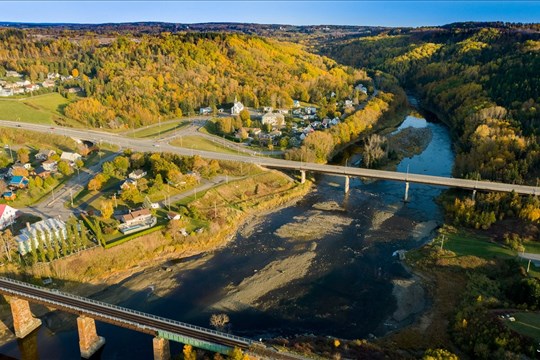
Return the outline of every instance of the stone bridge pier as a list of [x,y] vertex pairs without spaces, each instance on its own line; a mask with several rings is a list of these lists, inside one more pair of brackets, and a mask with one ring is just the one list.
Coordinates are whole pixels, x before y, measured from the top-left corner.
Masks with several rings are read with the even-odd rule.
[[13,318],[13,324],[16,337],[21,339],[25,337],[39,327],[42,323],[40,319],[35,318],[31,312],[28,301],[19,298],[11,297],[10,300],[10,305]]
[[169,360],[171,359],[170,348],[169,340],[166,339],[158,336],[153,339],[153,346],[154,360]]
[[79,339],[79,343],[81,355],[82,358],[88,359],[105,344],[105,338],[98,336],[96,330],[95,322],[92,318],[84,316],[77,317],[77,323]]

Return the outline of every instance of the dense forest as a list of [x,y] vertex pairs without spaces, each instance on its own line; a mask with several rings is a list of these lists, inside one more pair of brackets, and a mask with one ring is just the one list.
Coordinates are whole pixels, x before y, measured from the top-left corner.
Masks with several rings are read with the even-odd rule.
[[103,127],[138,126],[155,122],[162,118],[193,114],[200,107],[217,107],[232,103],[236,97],[247,106],[291,107],[294,99],[316,104],[333,91],[339,100],[350,94],[356,81],[367,79],[366,72],[338,65],[334,60],[306,52],[302,46],[249,35],[216,33],[162,33],[152,36],[141,34],[134,36],[113,34],[107,37],[77,32],[65,31],[55,36],[41,36],[24,30],[6,29],[0,31],[0,74],[7,70],[16,70],[34,82],[43,78],[50,72],[74,76],[73,84],[81,87],[87,96],[65,108],[65,115],[92,126]]
[[[403,87],[417,96],[423,108],[434,113],[452,129],[456,154],[454,176],[465,178],[523,184],[537,186],[540,175],[540,120],[538,112],[540,102],[540,33],[533,27],[497,24],[493,27],[484,27],[480,24],[466,23],[442,27],[389,32],[372,37],[365,37],[336,44],[327,44],[322,48],[322,52],[345,64],[370,68],[385,71],[395,76]],[[511,194],[480,194],[475,201],[465,198],[445,204],[455,224],[487,229],[497,221],[514,216],[537,225],[540,219],[540,206],[537,197],[517,197]],[[538,235],[537,226],[531,232],[529,226],[511,230],[530,240]]]
[[538,176],[540,167],[540,150],[537,137],[540,133],[540,122],[537,111],[540,101],[540,34],[533,30],[506,28],[460,27],[450,26],[448,28],[420,29],[397,35],[386,34],[374,37],[367,37],[336,45],[327,45],[322,51],[346,64],[383,70],[396,76],[404,87],[417,94],[424,107],[431,110],[451,126],[457,141],[457,156],[454,174],[459,177],[463,177],[523,183]]

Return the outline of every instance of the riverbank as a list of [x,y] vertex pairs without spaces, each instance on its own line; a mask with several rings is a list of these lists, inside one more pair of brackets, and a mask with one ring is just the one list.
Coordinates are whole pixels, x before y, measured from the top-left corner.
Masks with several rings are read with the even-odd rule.
[[[223,203],[216,205],[214,193],[210,190],[189,204],[190,208],[195,209],[200,221],[208,219],[205,231],[201,234],[194,234],[187,237],[179,236],[176,240],[171,234],[176,230],[169,226],[163,233],[159,232],[140,237],[129,242],[107,250],[97,247],[72,256],[29,268],[25,280],[33,279],[38,284],[38,279],[50,277],[53,281],[52,287],[64,291],[81,296],[90,297],[113,304],[118,304],[141,292],[147,292],[147,301],[165,297],[179,285],[174,275],[200,267],[210,260],[216,251],[229,245],[236,232],[255,218],[260,218],[297,202],[311,190],[311,183],[295,184],[290,178],[275,171],[263,171],[253,177],[220,185],[220,195]],[[3,266],[3,273],[7,276],[20,278],[22,274],[15,269]],[[9,306],[3,303],[1,317],[9,327],[10,312]],[[13,340],[10,330],[0,328],[0,336],[3,336],[4,343]],[[50,310],[40,306],[34,309],[36,316],[43,316]],[[205,217],[207,212],[211,212],[212,216]]]

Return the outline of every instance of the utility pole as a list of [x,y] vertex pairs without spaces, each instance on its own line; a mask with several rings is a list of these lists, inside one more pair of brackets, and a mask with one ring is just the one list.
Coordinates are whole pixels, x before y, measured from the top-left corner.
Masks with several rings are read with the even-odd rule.
[[527,273],[529,273],[531,261],[531,259],[529,259],[527,269]]
[[445,237],[445,235],[442,235],[440,249],[442,252],[444,243]]
[[73,200],[73,194],[72,190],[74,189],[70,188],[70,195],[71,201],[71,205],[72,209],[74,207]]

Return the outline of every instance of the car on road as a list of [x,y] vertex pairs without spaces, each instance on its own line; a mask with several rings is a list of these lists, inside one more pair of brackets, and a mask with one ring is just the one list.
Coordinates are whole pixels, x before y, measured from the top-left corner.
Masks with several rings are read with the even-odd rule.
[[153,144],[154,147],[160,147],[160,144]]
[[21,127],[21,125],[19,124],[17,124],[16,127]]

